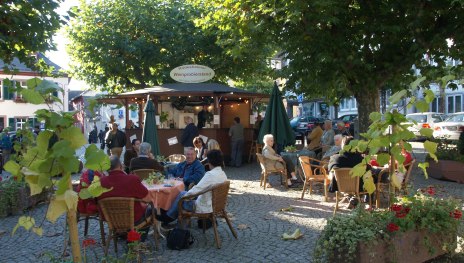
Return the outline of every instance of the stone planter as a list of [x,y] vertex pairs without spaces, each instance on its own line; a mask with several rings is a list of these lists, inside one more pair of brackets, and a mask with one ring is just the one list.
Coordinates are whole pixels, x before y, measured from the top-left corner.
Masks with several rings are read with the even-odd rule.
[[19,215],[23,213],[27,209],[33,207],[39,203],[43,202],[48,200],[52,191],[44,189],[42,193],[36,195],[30,196],[30,189],[27,185],[23,187],[19,187],[16,193],[12,199],[7,193],[0,192],[0,218],[5,217],[9,215]]
[[432,160],[433,161],[429,161],[429,166],[427,170],[428,175],[433,178],[443,180],[448,180],[460,183],[464,183],[464,163],[456,161],[446,160],[439,160],[438,163]]
[[380,263],[384,262],[409,263],[421,263],[447,253],[447,251],[443,249],[444,244],[456,244],[456,234],[431,233],[424,230],[420,231],[410,231],[403,233],[399,233],[390,240],[379,240],[367,243],[360,243],[356,252],[354,262],[361,263]]

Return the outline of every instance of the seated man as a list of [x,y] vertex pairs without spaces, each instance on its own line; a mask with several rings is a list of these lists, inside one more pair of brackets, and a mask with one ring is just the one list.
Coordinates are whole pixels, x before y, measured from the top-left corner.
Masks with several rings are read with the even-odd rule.
[[[170,208],[165,215],[157,216],[159,220],[168,223],[178,218],[178,201],[184,196],[194,195],[195,194],[205,190],[215,185],[220,184],[226,181],[227,177],[221,166],[223,163],[223,156],[220,150],[211,150],[206,154],[210,164],[211,170],[207,172],[197,185],[188,191],[184,191],[179,194],[172,204]],[[194,211],[198,213],[212,213],[212,194],[210,191],[198,196],[197,200],[190,200],[183,203],[183,209],[190,211]]]
[[130,167],[129,169],[131,172],[135,170],[142,169],[153,169],[156,171],[160,171],[160,172],[164,171],[164,167],[157,161],[154,159],[149,157],[151,152],[151,146],[148,142],[144,142],[140,144],[139,153],[138,157],[133,158],[130,162]]
[[199,160],[196,159],[195,151],[193,147],[185,147],[184,153],[186,157],[185,161],[178,164],[174,167],[170,169],[168,169],[167,174],[171,174],[175,177],[182,178],[185,185],[185,189],[189,189],[190,184],[195,183],[193,184],[198,184],[201,179],[205,173],[205,169]]
[[340,120],[340,121],[337,122],[336,127],[337,125],[337,130],[335,132],[336,134],[340,134],[344,136],[352,136],[349,130],[350,129],[346,129],[348,128],[346,127],[344,122]]
[[139,155],[140,146],[141,142],[139,139],[133,139],[131,143],[132,145],[132,149],[126,149],[124,156],[124,161],[125,171],[128,172],[129,172],[129,168],[130,166],[131,160]]
[[[112,188],[111,191],[104,193],[98,197],[99,200],[110,197],[126,197],[142,199],[148,195],[148,189],[142,184],[141,180],[138,176],[130,174],[129,175],[124,172],[121,162],[118,156],[114,155],[110,157],[110,168],[108,176],[101,178],[101,186],[105,188]],[[145,218],[151,216],[151,207],[139,202],[134,202],[134,224],[137,225],[143,222]],[[147,232],[148,228],[142,231]]]
[[[321,142],[322,136],[324,132],[321,127],[322,123],[315,123],[315,125],[313,129],[309,135],[308,134],[307,139],[309,143],[307,147],[310,150],[315,151],[321,151]],[[317,155],[318,152],[316,152]]]

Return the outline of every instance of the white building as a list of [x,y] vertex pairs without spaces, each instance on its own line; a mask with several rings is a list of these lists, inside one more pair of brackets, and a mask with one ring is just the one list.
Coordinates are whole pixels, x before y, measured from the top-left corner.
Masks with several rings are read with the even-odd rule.
[[[33,127],[40,124],[35,117],[35,111],[41,109],[47,109],[49,108],[47,104],[36,105],[24,102],[20,95],[9,91],[8,87],[4,84],[4,80],[8,79],[20,84],[22,87],[26,87],[26,81],[31,78],[40,77],[39,73],[32,70],[15,58],[10,65],[6,65],[1,59],[0,62],[0,127],[9,127],[13,130],[19,129],[25,127]],[[64,104],[52,103],[52,108],[57,111],[68,111],[68,87],[70,79],[65,73],[63,76],[58,78],[48,77],[43,78],[55,82],[64,91],[53,94],[62,100]],[[38,52],[37,57],[42,59],[49,65],[54,67],[56,74],[61,69],[59,66],[51,61],[42,54]],[[14,73],[5,73],[4,68],[5,66],[16,69],[18,71]]]

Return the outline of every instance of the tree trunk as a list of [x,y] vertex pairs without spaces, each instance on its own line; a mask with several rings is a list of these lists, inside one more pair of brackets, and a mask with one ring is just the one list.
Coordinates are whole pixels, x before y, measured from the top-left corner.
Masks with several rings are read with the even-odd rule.
[[445,88],[440,85],[439,87],[440,95],[438,104],[438,108],[440,113],[446,113],[446,107],[445,109],[446,101],[446,97]]
[[[77,211],[75,210],[69,210],[68,208],[67,215],[67,222],[69,231],[69,235],[71,244],[71,249],[73,257],[73,262],[78,262],[78,263],[82,262],[79,237],[78,231],[77,218]],[[68,186],[71,191],[72,189],[72,183],[70,179],[68,181]]]
[[378,87],[374,89],[367,87],[365,89],[354,94],[357,101],[358,116],[359,124],[359,133],[363,133],[367,131],[369,126],[372,123],[369,119],[369,114],[372,112],[380,112],[380,96]]

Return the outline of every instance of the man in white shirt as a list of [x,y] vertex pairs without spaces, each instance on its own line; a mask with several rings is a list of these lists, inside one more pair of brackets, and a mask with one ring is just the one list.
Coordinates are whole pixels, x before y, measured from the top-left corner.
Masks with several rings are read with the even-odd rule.
[[[178,201],[184,196],[194,195],[195,194],[210,188],[215,185],[220,184],[226,181],[227,177],[221,166],[223,163],[223,156],[220,150],[212,150],[207,153],[207,157],[210,165],[211,170],[205,173],[205,174],[198,184],[188,191],[184,191],[179,194],[172,204],[170,209],[167,211],[166,215],[157,216],[157,220],[167,223],[174,221],[178,216]],[[183,202],[183,209],[190,211],[194,211],[198,213],[212,213],[212,192],[207,192],[197,197],[197,199]]]

